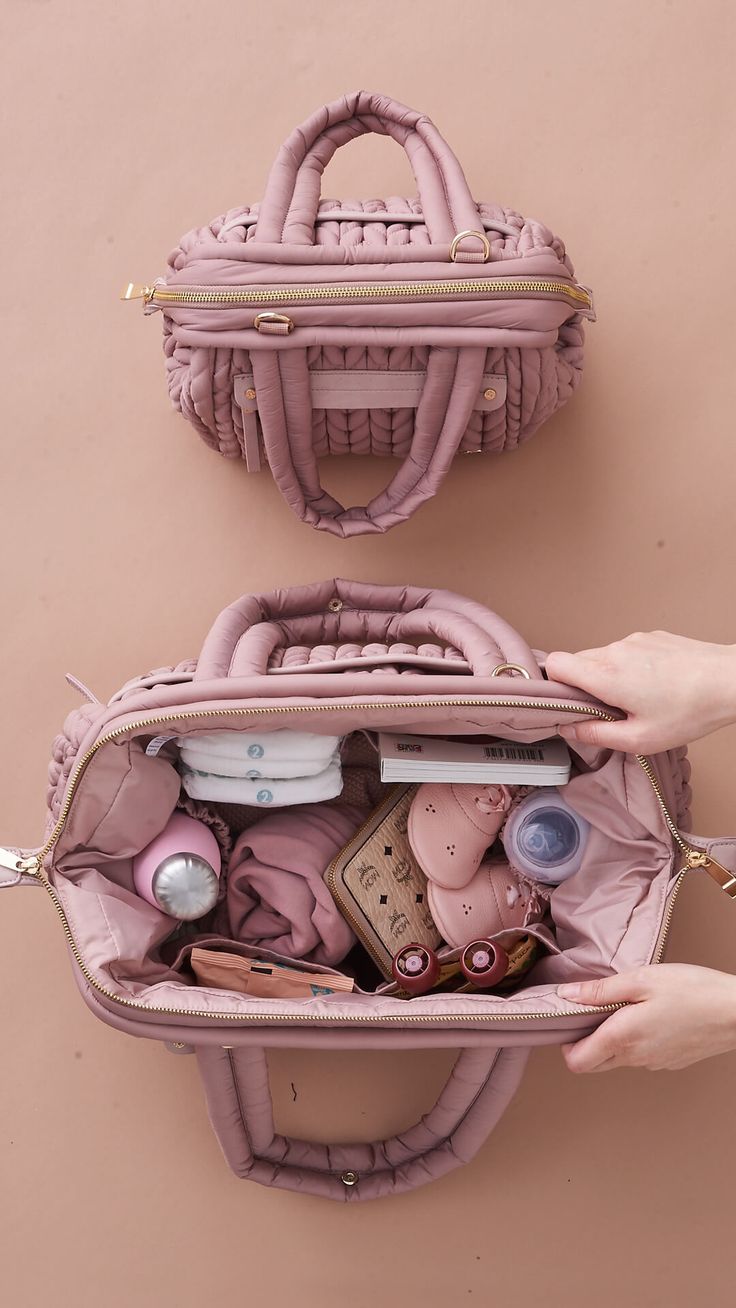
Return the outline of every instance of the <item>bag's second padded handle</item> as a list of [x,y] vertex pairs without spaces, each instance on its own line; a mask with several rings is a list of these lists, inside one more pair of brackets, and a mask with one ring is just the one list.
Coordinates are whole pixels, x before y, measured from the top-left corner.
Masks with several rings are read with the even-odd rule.
[[436,347],[430,353],[421,397],[416,411],[412,443],[406,459],[385,490],[366,505],[345,508],[322,487],[314,448],[312,404],[307,356],[305,350],[252,351],[251,361],[264,443],[270,470],[284,498],[299,518],[315,528],[342,537],[384,532],[404,521],[437,491],[456,455],[474,409],[486,362],[486,349],[479,347],[458,350]]
[[382,586],[340,579],[329,580],[261,595],[246,595],[220,613],[206,639],[197,663],[196,680],[235,676],[250,677],[266,674],[273,649],[324,644],[391,642],[418,637],[458,649],[475,677],[490,677],[500,664],[520,665],[534,680],[543,677],[535,656],[522,636],[498,615],[475,602],[448,591],[416,587]]
[[197,1054],[206,1093],[209,1117],[230,1167],[238,1176],[265,1184],[342,1201],[358,1201],[404,1192],[422,1185],[472,1160],[498,1121],[519,1085],[529,1053],[528,1048],[464,1048],[434,1107],[417,1124],[391,1138],[373,1143],[326,1145],[281,1136],[275,1131],[266,1057],[264,1049],[199,1047]]
[[285,140],[271,170],[259,211],[255,237],[257,241],[310,245],[314,243],[314,226],[319,203],[322,172],[338,148],[361,134],[372,132],[390,135],[406,150],[415,176],[424,217],[432,243],[446,244],[449,258],[452,242],[463,233],[452,257],[464,260],[483,261],[490,255],[479,213],[458,160],[429,118],[387,96],[361,90],[344,96],[315,112]]

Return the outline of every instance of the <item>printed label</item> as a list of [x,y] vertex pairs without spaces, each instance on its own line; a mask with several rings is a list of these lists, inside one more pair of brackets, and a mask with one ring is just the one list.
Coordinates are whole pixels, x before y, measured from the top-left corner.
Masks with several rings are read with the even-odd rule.
[[484,757],[494,760],[505,761],[536,762],[541,763],[545,761],[545,752],[540,746],[534,745],[527,746],[517,745],[496,745],[492,746],[484,746],[483,751]]
[[146,747],[145,754],[150,757],[154,757],[158,754],[165,744],[177,738],[173,735],[162,735],[154,738],[150,741]]

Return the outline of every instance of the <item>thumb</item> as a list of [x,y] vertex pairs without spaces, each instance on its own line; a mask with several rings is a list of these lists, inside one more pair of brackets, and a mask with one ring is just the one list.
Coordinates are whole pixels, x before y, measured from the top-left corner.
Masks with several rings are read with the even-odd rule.
[[625,719],[617,722],[608,722],[599,720],[582,722],[569,726],[559,727],[559,734],[571,743],[577,742],[625,752],[637,752],[636,728],[630,720]]
[[557,992],[561,997],[586,1006],[600,1006],[617,1003],[638,1002],[645,998],[647,993],[647,969],[636,969],[625,973],[581,982],[567,983],[557,987]]

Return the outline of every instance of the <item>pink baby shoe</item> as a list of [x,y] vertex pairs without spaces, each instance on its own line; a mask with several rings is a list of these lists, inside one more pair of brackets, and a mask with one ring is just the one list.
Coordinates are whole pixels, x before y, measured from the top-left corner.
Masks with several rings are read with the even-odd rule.
[[507,787],[500,785],[425,783],[418,788],[409,812],[408,835],[413,852],[426,877],[438,886],[453,889],[465,887],[474,876],[486,852],[498,835],[511,801],[511,794]]
[[460,947],[473,940],[491,937],[501,930],[522,928],[529,903],[530,891],[517,877],[505,860],[497,859],[483,862],[469,882],[460,888],[447,889],[429,881],[428,888],[428,906],[438,929],[448,944],[454,947]]

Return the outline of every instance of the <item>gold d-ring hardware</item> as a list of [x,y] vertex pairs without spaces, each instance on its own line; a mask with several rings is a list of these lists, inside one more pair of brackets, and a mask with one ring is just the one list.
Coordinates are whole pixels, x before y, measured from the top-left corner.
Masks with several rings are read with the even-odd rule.
[[254,327],[260,331],[273,329],[286,328],[286,334],[293,332],[294,324],[291,318],[286,315],[270,311],[258,313],[254,320]]
[[491,676],[495,677],[501,675],[506,672],[517,672],[527,679],[531,679],[531,675],[527,669],[520,665],[515,663],[506,662],[498,665],[492,671]]
[[470,237],[477,239],[482,243],[484,252],[483,257],[484,262],[489,260],[491,251],[490,242],[484,231],[465,230],[456,234],[451,242],[449,256],[451,261],[457,261],[458,246],[463,239]]

